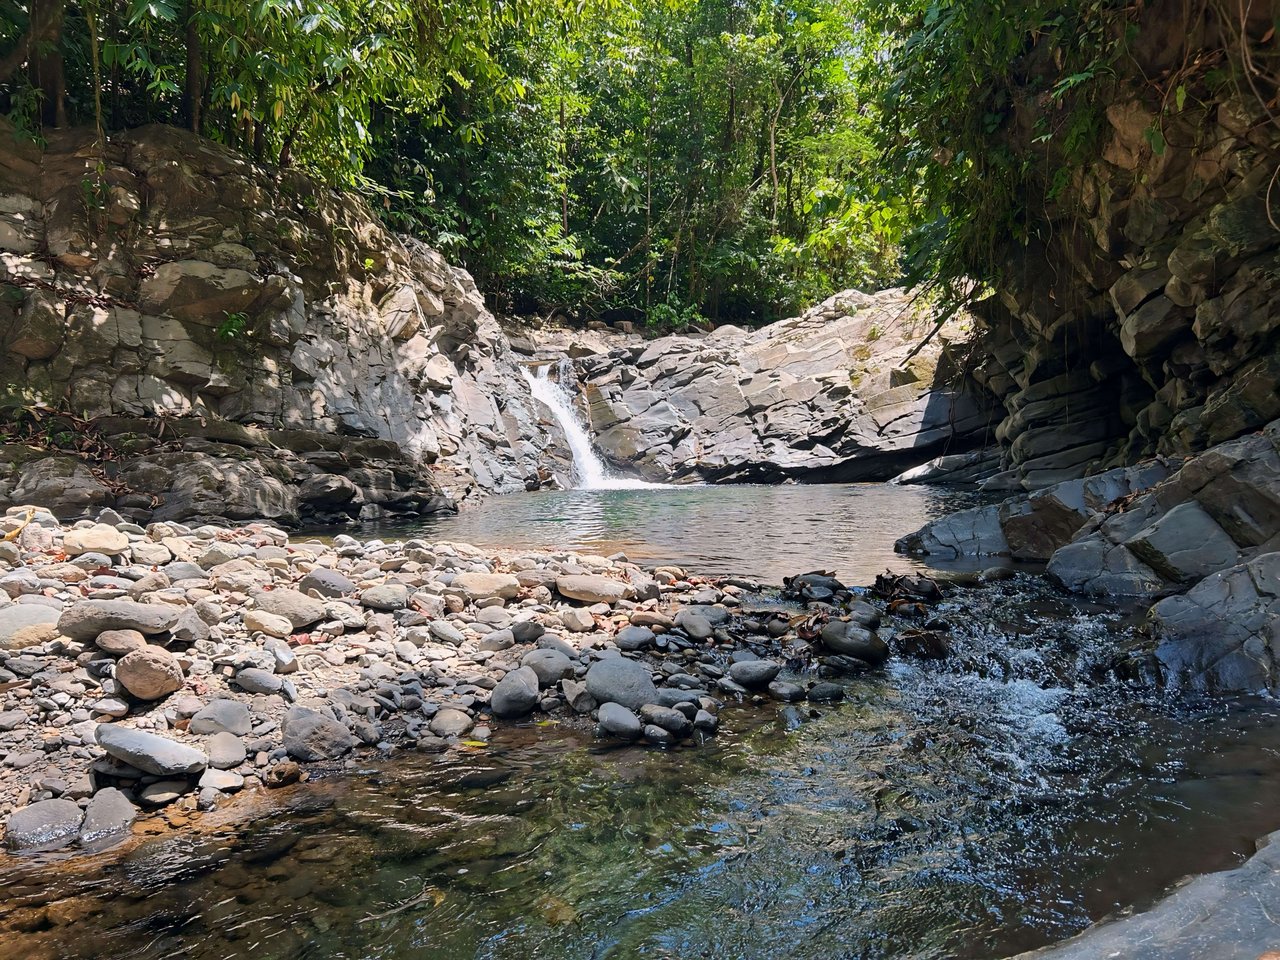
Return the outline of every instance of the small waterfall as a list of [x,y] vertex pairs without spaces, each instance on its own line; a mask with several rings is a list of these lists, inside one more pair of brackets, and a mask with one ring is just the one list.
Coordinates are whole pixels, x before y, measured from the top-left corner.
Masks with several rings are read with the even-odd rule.
[[594,449],[588,432],[575,410],[573,397],[563,385],[576,379],[569,360],[562,360],[559,367],[559,380],[553,380],[549,375],[549,364],[537,367],[535,372],[525,367],[523,372],[534,397],[546,405],[551,411],[566,437],[571,451],[574,466],[576,489],[592,490],[653,488],[661,485],[633,479],[613,477]]

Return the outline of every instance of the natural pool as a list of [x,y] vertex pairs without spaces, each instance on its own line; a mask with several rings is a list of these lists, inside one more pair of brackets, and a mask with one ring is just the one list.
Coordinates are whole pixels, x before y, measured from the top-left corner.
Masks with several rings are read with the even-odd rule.
[[953,656],[941,662],[894,661],[885,671],[846,681],[847,701],[839,706],[747,705],[727,709],[720,736],[700,747],[668,751],[607,745],[555,724],[499,728],[490,747],[437,758],[411,753],[369,763],[359,774],[266,794],[249,818],[210,832],[161,835],[95,865],[56,856],[0,860],[0,955],[30,958],[548,958],[997,958],[1059,939],[1118,907],[1150,900],[1185,873],[1231,867],[1252,850],[1253,839],[1280,825],[1280,715],[1270,703],[1180,704],[1099,679],[1122,622],[1117,615],[1062,599],[1027,576],[962,594],[934,611],[954,624]]
[[[1183,875],[1236,865],[1280,819],[1280,711],[1267,701],[1185,704],[1108,680],[1106,665],[1128,625],[1121,614],[1071,600],[1026,575],[960,592],[930,612],[952,624],[952,655],[939,663],[896,659],[884,670],[845,681],[845,704],[744,704],[726,708],[719,736],[695,748],[664,750],[604,744],[570,723],[499,726],[489,746],[439,756],[405,753],[369,760],[356,771],[229,805],[230,818],[143,838],[96,861],[62,854],[0,859],[0,956],[68,960],[254,957],[258,959],[593,959],[597,957],[796,957],[806,960],[993,960],[1066,937],[1111,911],[1152,900]],[[972,504],[973,496],[880,486],[794,487],[553,494],[503,500],[422,526],[418,535],[515,547],[527,544],[609,551],[771,582],[813,567],[832,568],[853,582],[915,564],[892,555],[892,540],[939,511]]]

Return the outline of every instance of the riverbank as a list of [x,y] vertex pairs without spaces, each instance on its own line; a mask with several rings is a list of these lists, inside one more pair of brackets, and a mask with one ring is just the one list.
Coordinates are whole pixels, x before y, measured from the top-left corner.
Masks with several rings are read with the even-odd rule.
[[[240,791],[274,787],[359,764],[364,753],[435,752],[488,740],[494,723],[524,721],[534,714],[598,729],[601,735],[671,747],[714,736],[725,700],[833,701],[843,693],[825,678],[862,672],[887,660],[890,640],[917,656],[942,656],[946,639],[934,631],[879,629],[884,613],[831,578],[815,575],[792,584],[793,606],[781,613],[742,614],[756,586],[740,579],[703,580],[671,566],[645,570],[623,558],[525,551],[502,554],[453,543],[299,540],[263,523],[235,529],[158,524],[143,528],[109,512],[66,528],[45,510],[12,509],[3,522],[0,622],[0,813],[6,816],[10,850],[98,849],[127,834],[138,816],[170,807],[211,809]],[[907,578],[891,588],[924,603],[938,594],[931,580]],[[779,678],[784,663],[806,669],[802,683]]]

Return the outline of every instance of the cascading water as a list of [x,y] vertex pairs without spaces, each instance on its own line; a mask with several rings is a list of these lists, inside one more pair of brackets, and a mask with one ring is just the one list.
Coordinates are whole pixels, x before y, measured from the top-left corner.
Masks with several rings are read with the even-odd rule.
[[574,376],[570,362],[564,359],[558,366],[558,380],[550,378],[550,364],[539,365],[534,372],[527,368],[523,371],[534,397],[549,408],[566,437],[573,459],[576,489],[590,490],[655,488],[663,485],[632,479],[611,476],[605,465],[594,449],[586,428],[577,415],[572,396],[563,384],[572,381]]

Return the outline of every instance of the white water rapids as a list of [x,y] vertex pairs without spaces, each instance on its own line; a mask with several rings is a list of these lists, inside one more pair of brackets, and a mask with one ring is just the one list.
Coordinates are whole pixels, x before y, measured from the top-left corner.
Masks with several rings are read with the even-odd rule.
[[565,435],[573,458],[575,489],[592,490],[657,488],[664,485],[651,483],[636,479],[613,476],[594,449],[588,432],[575,410],[573,397],[565,387],[564,382],[574,380],[572,369],[567,360],[561,362],[558,379],[550,378],[550,364],[539,366],[535,371],[525,368],[523,372],[534,397],[549,408]]

